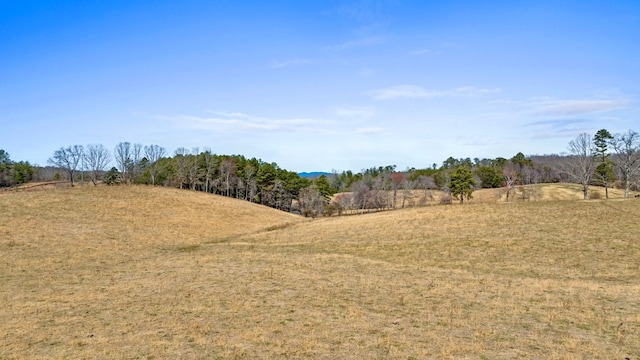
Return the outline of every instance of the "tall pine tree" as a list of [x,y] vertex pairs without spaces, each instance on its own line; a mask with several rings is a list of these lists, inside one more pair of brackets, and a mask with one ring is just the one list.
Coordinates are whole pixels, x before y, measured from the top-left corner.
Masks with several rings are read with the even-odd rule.
[[593,142],[594,146],[594,154],[598,164],[595,169],[595,174],[596,178],[605,188],[606,199],[608,199],[608,189],[609,183],[615,179],[615,177],[612,168],[612,163],[609,159],[608,146],[613,138],[609,131],[605,129],[600,129],[594,136]]

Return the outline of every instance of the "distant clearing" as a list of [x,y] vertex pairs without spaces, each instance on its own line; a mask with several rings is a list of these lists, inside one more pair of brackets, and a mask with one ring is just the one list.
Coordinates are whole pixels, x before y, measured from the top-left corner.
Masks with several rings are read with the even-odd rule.
[[539,201],[499,202],[493,189],[475,193],[473,203],[462,206],[430,206],[369,214],[310,220],[239,200],[183,190],[147,187],[88,187],[0,193],[0,344],[1,359],[138,358],[288,358],[355,359],[378,358],[464,358],[637,359],[640,349],[640,199],[622,199],[614,192],[611,200],[567,201],[575,193],[572,186],[556,184],[540,186]]

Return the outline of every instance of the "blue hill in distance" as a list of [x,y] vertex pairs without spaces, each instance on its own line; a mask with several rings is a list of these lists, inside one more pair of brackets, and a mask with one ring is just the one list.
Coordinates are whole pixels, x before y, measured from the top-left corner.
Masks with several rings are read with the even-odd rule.
[[311,179],[316,179],[323,175],[327,176],[331,174],[332,173],[324,172],[301,172],[297,174],[301,177]]

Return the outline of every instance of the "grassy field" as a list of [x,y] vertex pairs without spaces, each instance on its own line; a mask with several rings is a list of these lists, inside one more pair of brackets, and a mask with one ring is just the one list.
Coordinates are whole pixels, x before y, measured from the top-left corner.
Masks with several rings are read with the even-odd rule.
[[[30,192],[7,192],[0,194],[0,359],[139,358],[258,358],[383,359],[464,358],[639,359],[640,350],[640,199],[576,201],[558,195],[542,201],[504,203],[478,200],[467,205],[431,206],[370,214],[309,220],[242,201],[182,190],[145,187],[84,187]],[[562,190],[545,188],[542,194],[559,194]]]

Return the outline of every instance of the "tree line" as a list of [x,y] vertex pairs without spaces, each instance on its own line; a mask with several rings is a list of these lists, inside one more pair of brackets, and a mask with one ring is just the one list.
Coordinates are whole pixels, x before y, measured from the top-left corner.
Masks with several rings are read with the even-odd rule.
[[2,149],[0,149],[0,188],[23,184],[33,180],[35,171],[33,166],[29,162],[23,161],[15,162],[11,160],[9,153]]
[[[593,135],[582,133],[568,143],[568,153],[527,156],[520,152],[510,158],[478,159],[448,157],[441,165],[433,164],[430,168],[397,170],[395,165],[372,167],[355,173],[350,170],[322,175],[314,179],[303,178],[296,173],[280,168],[277,164],[238,155],[217,155],[207,148],[202,150],[179,148],[170,156],[162,146],[120,142],[111,152],[101,144],[73,145],[59,148],[48,161],[54,167],[53,178],[64,176],[73,186],[77,180],[90,181],[95,185],[102,182],[108,185],[123,184],[142,184],[167,186],[222,195],[261,204],[285,211],[294,211],[312,217],[337,213],[392,209],[400,207],[424,205],[434,199],[433,190],[441,191],[440,203],[463,202],[472,198],[473,190],[481,188],[501,188],[507,202],[515,197],[517,191],[525,199],[535,195],[531,189],[521,186],[538,183],[571,182],[581,184],[585,200],[589,197],[589,185],[604,186],[607,199],[609,187],[615,186],[623,188],[627,198],[630,190],[637,188],[640,171],[640,135],[632,130],[619,134],[612,134],[603,128]],[[39,169],[26,162],[12,162],[5,150],[0,150],[0,186],[11,186],[33,180]]]
[[[296,173],[281,168],[275,163],[270,163],[254,158],[247,158],[241,155],[217,155],[209,149],[200,150],[196,148],[189,150],[182,147],[177,149],[172,156],[168,155],[166,149],[158,145],[144,146],[138,143],[120,142],[111,152],[101,144],[75,145],[59,148],[48,161],[65,172],[72,185],[77,181],[78,173],[83,173],[95,184],[102,180],[106,185],[123,184],[142,184],[168,186],[222,195],[250,201],[286,211],[290,211],[302,188],[309,186],[312,181],[301,177]],[[105,170],[111,163],[116,163],[109,170]]]

